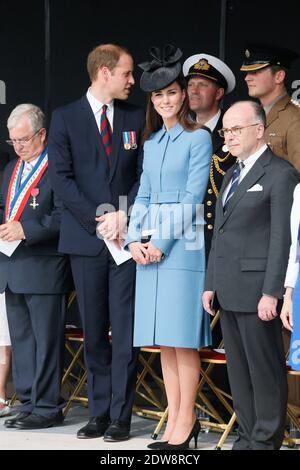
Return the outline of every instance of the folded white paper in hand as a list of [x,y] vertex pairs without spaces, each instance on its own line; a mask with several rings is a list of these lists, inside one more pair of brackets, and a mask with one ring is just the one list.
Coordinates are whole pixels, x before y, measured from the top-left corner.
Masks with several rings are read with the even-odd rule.
[[109,240],[103,239],[105,243],[113,258],[117,265],[119,265],[123,263],[132,258],[130,251],[127,251],[120,247],[117,240]]
[[13,254],[16,249],[21,242],[21,240],[13,241],[5,241],[1,239],[0,240],[0,252],[9,257]]

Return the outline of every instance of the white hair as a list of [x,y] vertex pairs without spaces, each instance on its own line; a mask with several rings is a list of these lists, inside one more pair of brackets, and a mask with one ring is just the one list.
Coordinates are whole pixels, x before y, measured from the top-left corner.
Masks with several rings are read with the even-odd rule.
[[38,106],[31,104],[20,104],[14,108],[7,120],[7,125],[8,131],[16,127],[18,122],[24,115],[28,116],[33,132],[37,132],[37,131],[45,126],[45,117],[43,112]]

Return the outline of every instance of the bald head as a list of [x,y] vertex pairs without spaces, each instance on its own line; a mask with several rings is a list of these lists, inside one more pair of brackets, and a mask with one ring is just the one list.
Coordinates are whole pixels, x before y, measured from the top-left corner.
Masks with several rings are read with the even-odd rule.
[[223,120],[223,125],[225,142],[230,152],[235,156],[241,160],[244,160],[257,151],[265,143],[264,136],[264,131],[266,119],[263,108],[255,102],[251,101],[240,101],[231,106],[224,115]]

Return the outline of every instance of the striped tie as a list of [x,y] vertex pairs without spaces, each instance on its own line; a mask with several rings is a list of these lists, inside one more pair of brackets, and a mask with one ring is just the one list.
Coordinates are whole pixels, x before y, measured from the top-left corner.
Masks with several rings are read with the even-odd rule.
[[[102,112],[100,122],[100,129],[102,141],[104,145],[107,157],[109,157],[112,151],[112,132],[110,124],[106,114],[107,106],[108,105],[103,105],[102,110]],[[109,162],[110,164],[110,160],[108,158]]]
[[225,200],[223,208],[224,212],[225,212],[228,206],[228,204],[230,200],[234,194],[237,188],[239,183],[240,173],[242,169],[245,166],[243,162],[240,162],[236,164],[236,168],[234,170],[231,181],[231,185]]

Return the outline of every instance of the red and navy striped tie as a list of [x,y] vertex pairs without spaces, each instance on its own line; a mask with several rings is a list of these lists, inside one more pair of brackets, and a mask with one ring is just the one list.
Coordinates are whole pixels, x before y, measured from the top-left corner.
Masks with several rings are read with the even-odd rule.
[[100,122],[100,130],[102,139],[105,149],[106,154],[110,163],[109,157],[112,151],[112,132],[110,124],[106,113],[107,109],[107,105],[103,105],[102,108],[102,112]]

